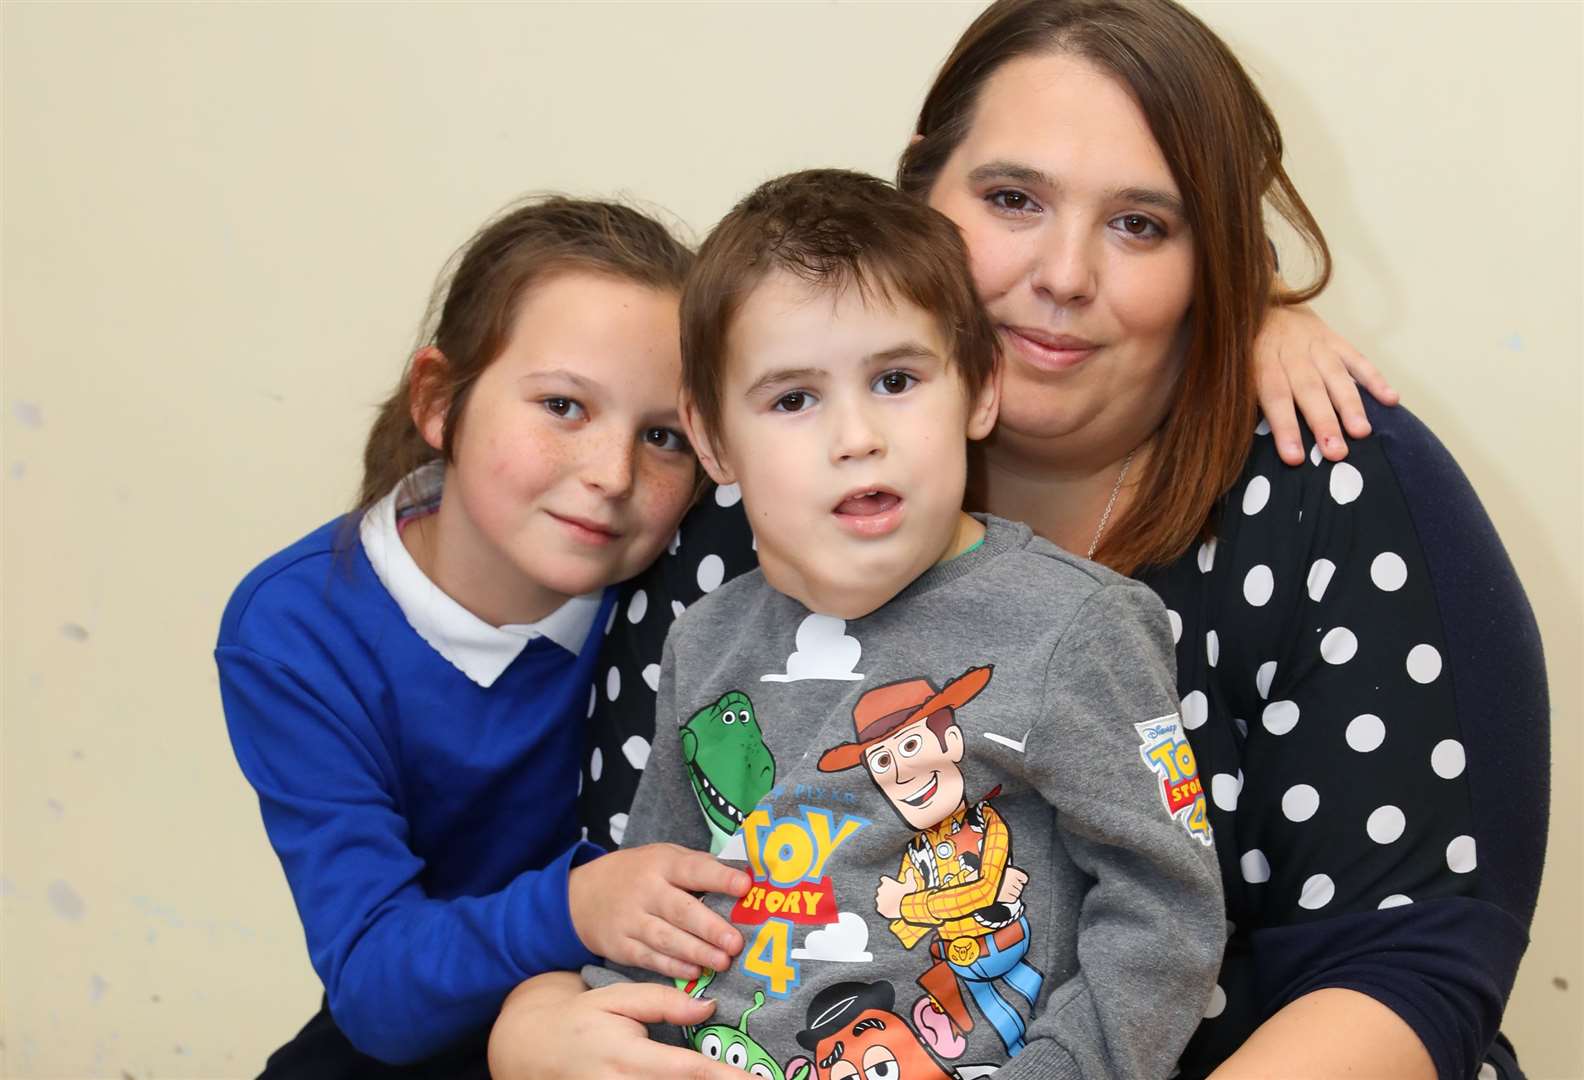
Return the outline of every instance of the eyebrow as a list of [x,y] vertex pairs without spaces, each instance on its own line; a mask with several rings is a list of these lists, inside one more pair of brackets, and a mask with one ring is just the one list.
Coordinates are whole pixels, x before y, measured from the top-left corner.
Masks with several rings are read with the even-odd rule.
[[[1000,180],[1058,190],[1063,186],[1056,178],[1038,169],[1017,162],[998,160],[977,167],[968,174],[969,183],[978,184]],[[1105,193],[1105,201],[1134,203],[1158,208],[1179,217],[1185,217],[1184,203],[1177,195],[1165,190],[1137,186],[1111,189]]]
[[[830,374],[827,369],[810,366],[806,367],[776,369],[762,375],[746,388],[744,396],[753,397],[781,385],[809,380]],[[864,356],[861,362],[865,367],[875,367],[905,360],[936,360],[941,359],[934,350],[919,342],[906,341]]]
[[519,377],[519,382],[539,381],[553,379],[561,379],[570,382],[580,389],[587,391],[598,389],[598,384],[578,373],[569,369],[553,369],[529,372]]

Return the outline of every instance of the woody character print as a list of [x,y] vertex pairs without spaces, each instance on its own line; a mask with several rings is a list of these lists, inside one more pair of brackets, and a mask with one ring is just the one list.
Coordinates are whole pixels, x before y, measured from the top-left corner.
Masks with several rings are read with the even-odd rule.
[[917,832],[904,851],[896,877],[882,876],[876,891],[875,909],[907,950],[927,939],[934,964],[917,980],[929,999],[925,1008],[945,1017],[960,1035],[975,1026],[960,991],[965,986],[979,1011],[996,1030],[1010,1057],[1023,1050],[1027,1024],[998,988],[1003,984],[1034,1006],[1044,976],[1026,961],[1030,932],[1021,894],[1028,876],[1011,864],[1011,830],[991,802],[999,788],[970,803],[961,766],[965,745],[955,713],[980,693],[992,678],[992,665],[970,669],[938,690],[925,677],[898,681],[866,691],[854,707],[855,740],[826,750],[817,764],[821,772],[839,772],[861,765],[904,823]]

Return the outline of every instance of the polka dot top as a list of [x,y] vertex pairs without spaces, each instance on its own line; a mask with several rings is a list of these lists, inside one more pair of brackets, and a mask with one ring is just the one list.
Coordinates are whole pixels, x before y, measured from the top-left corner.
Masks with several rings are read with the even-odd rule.
[[[1543,859],[1547,805],[1548,706],[1538,630],[1507,556],[1467,480],[1434,436],[1406,410],[1369,404],[1375,435],[1353,443],[1346,462],[1284,466],[1261,423],[1244,472],[1217,509],[1209,538],[1171,564],[1139,575],[1166,601],[1176,646],[1182,712],[1207,790],[1226,894],[1230,939],[1220,977],[1202,1023],[1181,1060],[1182,1077],[1205,1076],[1271,1014],[1306,993],[1331,986],[1359,990],[1387,1004],[1419,1034],[1443,1077],[1470,1078],[1482,1067],[1527,938]],[[654,567],[627,585],[609,624],[604,662],[589,704],[590,737],[581,805],[590,840],[617,845],[648,752],[662,643],[674,615],[756,561],[734,486],[707,494]]]

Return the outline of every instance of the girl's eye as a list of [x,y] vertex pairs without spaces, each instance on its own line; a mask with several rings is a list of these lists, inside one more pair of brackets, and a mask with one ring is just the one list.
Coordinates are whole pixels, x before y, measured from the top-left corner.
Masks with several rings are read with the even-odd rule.
[[1135,213],[1127,213],[1112,220],[1113,227],[1130,237],[1140,239],[1156,239],[1165,236],[1165,230],[1161,225],[1146,215]]
[[684,452],[691,448],[681,433],[673,429],[657,427],[648,429],[643,433],[642,438],[646,444],[662,450]]
[[873,388],[879,393],[890,395],[902,394],[918,382],[916,377],[904,371],[894,370],[884,373],[876,379]]
[[773,407],[774,411],[793,413],[804,411],[812,402],[812,395],[803,390],[789,392],[782,395],[777,399]]
[[573,399],[561,397],[542,398],[541,404],[553,415],[567,419],[580,419],[584,417],[585,411],[582,405]]
[[1011,189],[999,189],[989,193],[985,198],[995,209],[1014,214],[1019,214],[1037,209],[1036,205],[1026,193]]

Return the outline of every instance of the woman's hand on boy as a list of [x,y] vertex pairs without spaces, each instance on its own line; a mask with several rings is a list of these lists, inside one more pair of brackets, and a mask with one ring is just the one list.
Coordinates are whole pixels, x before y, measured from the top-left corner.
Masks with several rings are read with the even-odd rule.
[[678,989],[652,984],[624,983],[588,991],[575,973],[551,972],[523,982],[507,998],[491,1032],[488,1049],[489,1071],[494,1080],[573,1080],[635,1077],[671,1080],[742,1080],[744,1073],[690,1050],[652,1042],[647,1036],[645,1023],[696,1025],[706,1022],[714,1010],[714,1002],[694,999]]
[[724,971],[743,944],[741,934],[720,916],[709,910],[694,893],[712,892],[740,898],[751,884],[748,874],[722,864],[711,855],[670,844],[653,844],[611,853],[574,868],[569,877],[569,902],[574,929],[588,950],[617,963],[641,967],[672,978],[692,979],[704,969]]

